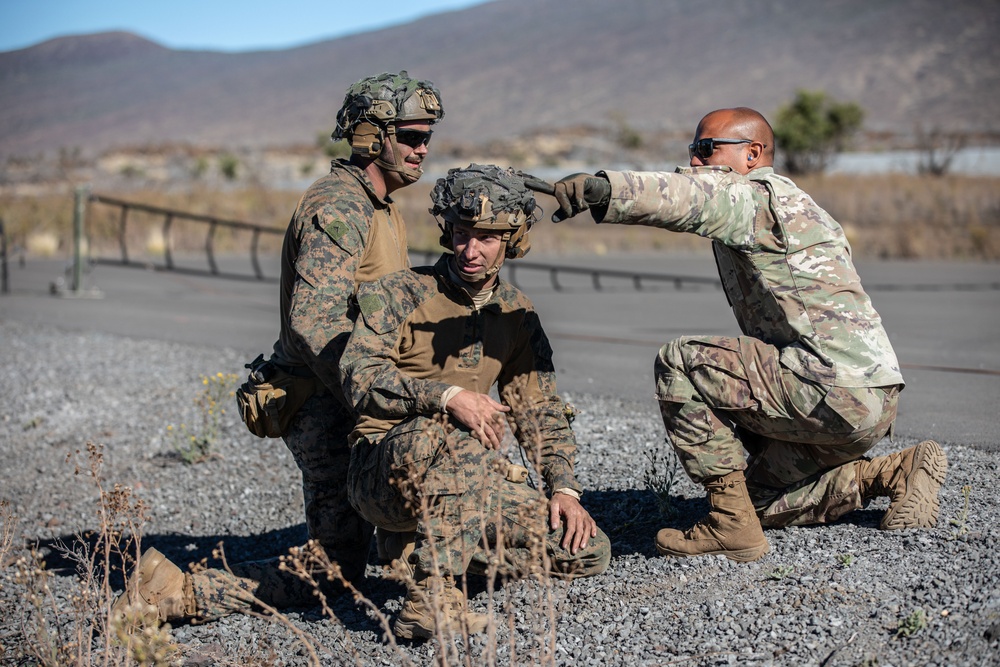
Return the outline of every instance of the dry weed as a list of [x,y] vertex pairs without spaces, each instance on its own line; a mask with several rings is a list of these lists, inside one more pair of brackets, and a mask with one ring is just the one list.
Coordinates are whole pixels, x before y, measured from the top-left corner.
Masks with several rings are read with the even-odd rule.
[[[488,623],[484,636],[475,638],[468,636],[465,625],[453,623],[445,611],[449,601],[445,589],[432,587],[427,593],[436,628],[434,661],[442,666],[510,663],[555,664],[557,610],[565,599],[565,591],[551,574],[553,566],[546,548],[547,509],[539,504],[521,506],[514,517],[504,516],[500,502],[492,502],[493,511],[484,508],[471,516],[462,516],[459,523],[477,522],[483,538],[473,553],[463,553],[463,563],[474,558],[484,578]],[[311,542],[302,548],[294,549],[283,560],[282,568],[314,587],[324,615],[332,622],[339,622],[321,589],[320,579],[337,582],[348,590],[357,604],[365,608],[381,628],[383,639],[392,650],[399,664],[411,664],[409,657],[396,641],[389,616],[343,577],[340,569],[317,543]],[[409,478],[400,485],[423,526],[441,520],[434,498],[420,493],[420,479]],[[409,567],[397,562],[383,569],[383,577],[401,584],[409,590],[415,583]],[[537,432],[522,435],[529,464],[540,470],[542,442]],[[506,532],[511,523],[532,528],[528,538],[520,537],[516,556],[510,552],[511,538]],[[432,557],[432,576],[440,578],[443,570],[434,547],[435,535],[427,534],[424,538],[429,544]],[[455,582],[469,598],[472,581],[467,573]],[[340,648],[360,661],[356,650],[350,642],[350,633],[346,633],[345,645]],[[496,486],[489,492],[495,499],[499,496],[503,475],[492,474]],[[507,395],[516,410],[520,394],[516,389]],[[499,610],[494,603],[499,594],[503,601]]]
[[[19,546],[18,522],[9,503],[0,503],[0,587],[11,587],[25,603],[11,612],[19,615],[21,631],[14,646],[0,646],[0,651],[16,650],[32,663],[42,665],[181,665],[190,651],[173,640],[169,626],[146,621],[149,610],[138,605],[126,610],[124,618],[113,619],[109,611],[117,596],[111,582],[134,568],[142,551],[141,538],[147,515],[145,503],[129,487],[108,483],[103,476],[104,451],[101,445],[87,443],[85,449],[69,455],[75,474],[89,479],[97,492],[95,532],[78,536],[71,545],[56,546],[63,558],[77,566],[71,594],[53,592],[54,573],[48,570],[39,549]],[[557,611],[565,600],[565,588],[552,577],[552,563],[546,548],[547,514],[541,502],[523,506],[515,517],[504,516],[499,501],[470,519],[478,522],[484,538],[474,556],[485,568],[485,595],[489,622],[484,637],[469,638],[463,625],[447,623],[445,590],[432,590],[430,602],[438,623],[434,659],[439,665],[556,664]],[[413,664],[406,650],[396,643],[389,616],[351,584],[317,544],[310,543],[283,558],[282,568],[313,585],[321,611],[330,622],[340,623],[320,584],[321,580],[338,581],[378,624],[399,665]],[[254,597],[255,615],[280,625],[298,640],[310,665],[319,665],[331,657],[363,664],[364,658],[352,640],[352,633],[343,627],[343,639],[333,651],[276,609]],[[537,432],[521,434],[528,465],[540,470],[542,443]],[[512,522],[533,528],[527,540],[520,536],[518,553],[513,555],[507,528]],[[408,568],[388,569],[383,576],[409,587],[414,584]],[[414,508],[425,518],[435,516],[433,499],[419,495]],[[268,664],[261,654],[246,660],[233,656],[212,657],[233,664]],[[232,575],[221,544],[214,554]],[[467,596],[472,594],[469,576],[458,581]],[[515,390],[506,397],[516,406],[521,394]],[[499,494],[503,475],[494,475]],[[129,577],[126,586],[138,585]]]
[[135,635],[122,635],[122,624],[111,620],[110,609],[116,597],[111,584],[114,575],[123,571],[125,564],[135,562],[141,549],[140,536],[146,517],[145,505],[129,488],[117,484],[109,489],[102,475],[104,456],[102,446],[87,442],[84,452],[78,451],[66,458],[76,458],[75,474],[90,478],[98,493],[96,516],[97,531],[78,535],[71,545],[57,544],[53,546],[67,562],[75,563],[77,578],[71,592],[59,594],[53,588],[54,574],[47,566],[45,557],[36,546],[17,547],[16,518],[7,504],[3,509],[3,527],[0,557],[4,582],[18,590],[22,604],[10,612],[17,614],[21,630],[16,648],[20,654],[39,665],[175,665],[180,651],[166,631],[153,628]]

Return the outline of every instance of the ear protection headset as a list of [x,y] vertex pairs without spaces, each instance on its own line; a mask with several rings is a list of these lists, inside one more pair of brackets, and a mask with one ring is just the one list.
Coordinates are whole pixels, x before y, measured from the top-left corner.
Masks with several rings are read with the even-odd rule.
[[352,148],[352,153],[365,158],[375,158],[380,155],[383,147],[382,132],[381,128],[370,122],[362,121],[355,126],[350,138],[350,144]]

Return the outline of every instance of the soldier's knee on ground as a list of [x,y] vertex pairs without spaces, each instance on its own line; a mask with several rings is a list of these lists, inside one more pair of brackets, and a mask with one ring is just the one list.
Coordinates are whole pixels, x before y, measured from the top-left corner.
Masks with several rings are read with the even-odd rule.
[[551,532],[548,537],[551,564],[549,573],[559,578],[568,580],[577,578],[593,576],[603,573],[609,566],[611,558],[611,547],[610,538],[598,527],[597,536],[588,538],[587,546],[574,554],[560,546],[564,531],[561,529]]

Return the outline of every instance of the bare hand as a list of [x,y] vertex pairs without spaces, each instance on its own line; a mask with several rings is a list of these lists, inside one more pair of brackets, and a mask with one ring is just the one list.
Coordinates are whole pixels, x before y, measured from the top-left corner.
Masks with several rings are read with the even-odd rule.
[[550,525],[552,530],[556,530],[561,522],[565,522],[565,531],[561,546],[575,555],[579,550],[587,547],[589,539],[597,536],[597,524],[576,498],[560,493],[554,493],[550,501]]
[[487,395],[467,390],[463,390],[450,399],[446,406],[446,411],[458,421],[470,429],[486,447],[495,450],[499,449],[505,433],[506,423],[503,415],[511,409],[507,406],[503,405]]

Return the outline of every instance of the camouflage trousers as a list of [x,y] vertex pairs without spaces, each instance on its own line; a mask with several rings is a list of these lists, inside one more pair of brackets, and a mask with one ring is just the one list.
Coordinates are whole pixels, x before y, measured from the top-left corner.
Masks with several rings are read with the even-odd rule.
[[350,500],[364,517],[382,529],[417,532],[416,547],[409,561],[420,571],[458,577],[468,571],[485,574],[492,563],[500,574],[523,574],[539,570],[544,564],[552,575],[568,578],[593,575],[605,571],[610,561],[610,541],[602,531],[575,555],[560,546],[564,528],[553,531],[548,526],[548,498],[539,490],[505,479],[508,463],[502,455],[485,447],[467,431],[427,417],[414,417],[400,423],[376,443],[363,438],[353,447],[349,477]]
[[289,431],[283,438],[301,472],[305,514],[309,538],[318,541],[330,559],[338,563],[347,579],[356,583],[363,578],[371,545],[374,527],[355,511],[348,498],[347,477],[351,454],[348,439],[356,420],[353,414],[327,391],[309,398],[290,425]]
[[827,386],[805,380],[780,365],[778,349],[755,338],[745,337],[681,337],[660,349],[655,366],[656,394],[669,440],[690,477],[697,483],[741,469],[745,470],[747,488],[763,526],[776,527],[830,522],[863,505],[854,463],[888,434],[895,419],[899,387],[872,388]]
[[[347,475],[350,458],[348,436],[355,422],[354,416],[328,392],[311,396],[295,416],[284,439],[301,472],[306,522],[309,538],[318,541],[331,561],[337,562],[346,578],[356,584],[363,578],[371,544],[374,527],[360,516],[351,505],[347,493]],[[199,618],[210,620],[234,613],[258,610],[257,599],[275,608],[310,607],[317,604],[315,587],[280,569],[280,558],[234,564],[230,571],[214,569],[191,574]],[[343,590],[323,577],[317,577],[325,594],[334,595]]]

